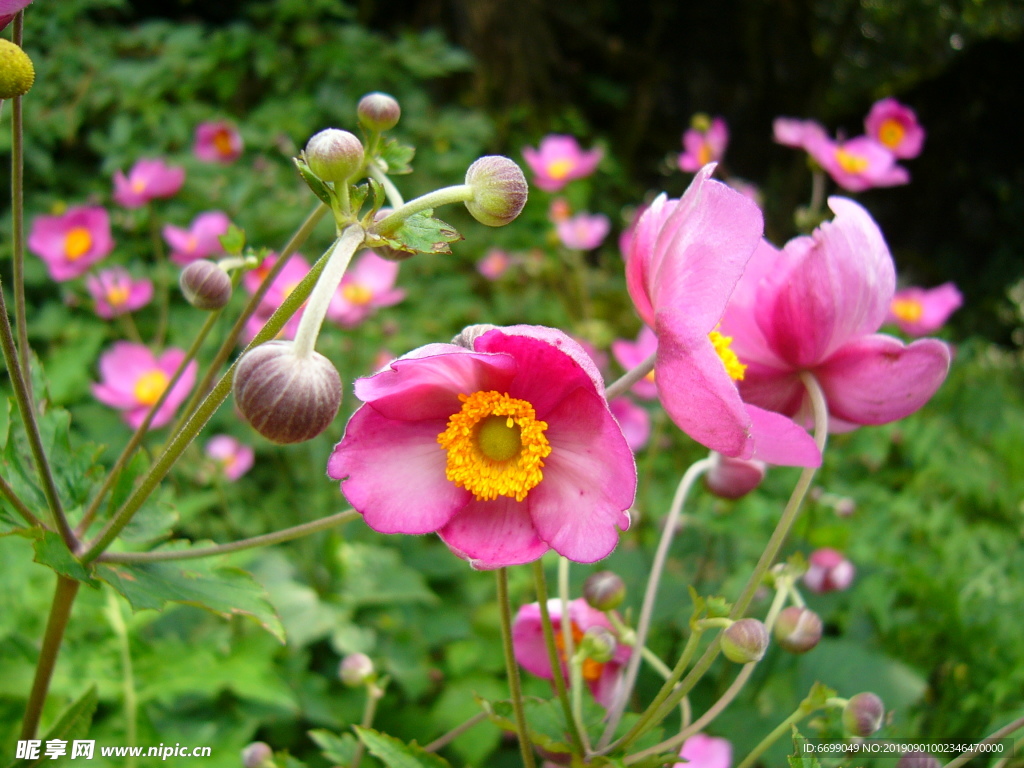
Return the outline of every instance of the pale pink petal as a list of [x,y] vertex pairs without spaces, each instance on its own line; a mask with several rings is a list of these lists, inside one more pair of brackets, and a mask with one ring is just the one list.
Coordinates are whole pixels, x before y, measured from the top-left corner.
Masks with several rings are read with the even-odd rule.
[[732,748],[730,742],[723,738],[717,738],[698,733],[688,738],[681,749],[680,755],[686,762],[677,763],[674,768],[728,768],[731,764]]
[[821,465],[821,455],[811,435],[803,428],[781,414],[746,405],[747,411],[750,418],[750,428],[754,441],[755,449],[751,458],[775,465],[788,466],[817,467]]
[[772,351],[757,321],[757,309],[759,302],[759,292],[763,283],[769,280],[778,269],[782,253],[766,241],[761,239],[743,274],[732,293],[718,329],[723,335],[733,339],[731,348],[742,364],[762,363],[776,367],[786,367],[780,358]]
[[382,258],[372,251],[365,251],[357,259],[352,267],[346,275],[346,282],[354,282],[367,288],[375,295],[391,289],[394,285],[400,269],[400,263]]
[[799,377],[799,372],[790,368],[769,366],[752,362],[747,364],[744,380],[737,382],[740,393],[745,402],[773,411],[793,416],[799,411],[806,394],[805,388]]
[[[520,607],[513,621],[512,628],[512,635],[514,654],[517,661],[525,670],[534,675],[546,679],[551,679],[553,674],[543,635],[541,612],[539,603],[534,602]],[[561,601],[555,598],[549,600],[547,606],[554,627],[560,627]]]
[[475,569],[490,569],[532,562],[548,551],[549,545],[538,537],[525,502],[518,502],[510,498],[500,496],[494,500],[485,501],[473,500],[457,511],[450,521],[438,530],[438,535],[457,555],[467,560]]

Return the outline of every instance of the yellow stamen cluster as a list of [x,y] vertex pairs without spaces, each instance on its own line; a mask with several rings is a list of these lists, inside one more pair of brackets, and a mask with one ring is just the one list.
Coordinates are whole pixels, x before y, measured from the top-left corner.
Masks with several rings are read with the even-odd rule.
[[349,303],[361,306],[370,303],[373,297],[373,293],[370,289],[363,285],[358,283],[347,283],[342,288],[342,292],[343,296]]
[[897,147],[903,139],[905,134],[905,128],[900,122],[894,119],[885,119],[879,128],[878,137],[880,142],[891,149]]
[[214,134],[212,142],[216,151],[221,155],[226,156],[230,156],[234,150],[232,142],[232,136],[230,132],[225,129],[219,129]]
[[[604,668],[604,664],[593,659],[588,658],[583,660],[582,671],[584,680],[588,682],[594,682],[600,678]],[[564,635],[560,629],[556,629],[555,634],[555,641],[559,656],[563,663],[567,662],[566,657],[564,643]],[[578,646],[584,636],[584,633],[575,622],[571,622],[570,629],[574,645]]]
[[836,160],[845,172],[854,174],[864,172],[868,167],[869,163],[867,159],[862,156],[853,153],[841,148],[835,149],[835,156]]
[[892,300],[891,309],[893,315],[906,322],[916,322],[920,320],[923,314],[923,306],[919,300],[901,298]]
[[550,177],[557,180],[565,179],[571,171],[575,165],[574,160],[565,158],[552,161],[548,166],[547,172]]
[[67,232],[64,245],[65,254],[68,260],[74,261],[86,254],[92,246],[92,237],[90,232],[87,228],[81,227],[74,227]]
[[119,307],[125,304],[128,300],[130,293],[129,287],[121,282],[107,287],[107,302],[113,307]]
[[163,394],[169,383],[169,377],[162,370],[154,369],[142,375],[136,382],[134,388],[134,394],[138,404],[149,406],[155,404]]
[[713,345],[716,353],[722,361],[729,376],[735,380],[743,380],[747,366],[741,363],[735,353],[731,350],[730,346],[734,337],[727,337],[716,331],[712,331],[708,336]]
[[522,502],[530,490],[543,480],[544,459],[551,453],[551,447],[544,433],[548,426],[546,422],[538,421],[533,406],[528,402],[492,390],[475,392],[471,395],[459,394],[462,409],[449,419],[446,430],[438,435],[437,441],[447,452],[446,478],[473,493],[477,500],[493,500],[502,495]]

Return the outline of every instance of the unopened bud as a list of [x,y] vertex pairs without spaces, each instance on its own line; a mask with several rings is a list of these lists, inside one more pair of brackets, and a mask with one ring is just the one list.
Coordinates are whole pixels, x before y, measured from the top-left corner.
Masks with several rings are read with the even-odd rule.
[[364,157],[363,145],[355,135],[345,130],[329,128],[319,132],[309,139],[305,151],[305,159],[311,171],[323,181],[343,183],[356,173],[362,165]]
[[184,297],[192,306],[206,310],[220,309],[228,303],[232,294],[232,284],[230,278],[223,268],[211,261],[202,259],[190,263],[180,273],[179,284]]
[[468,349],[473,350],[475,341],[479,337],[499,327],[492,324],[476,324],[467,326],[453,338],[451,343]]
[[599,625],[588,627],[580,641],[580,650],[586,658],[601,663],[606,663],[612,659],[617,648],[617,641],[613,633],[607,628]]
[[803,607],[789,606],[781,611],[774,627],[774,636],[779,645],[788,652],[800,654],[807,652],[816,646],[821,639],[823,626],[821,619],[815,612]]
[[361,99],[357,107],[357,114],[360,124],[369,130],[381,132],[393,128],[399,120],[401,113],[400,105],[394,97],[384,93],[375,92],[366,95]]
[[765,475],[767,466],[764,462],[756,460],[747,460],[732,458],[715,453],[712,466],[705,475],[705,485],[711,493],[722,498],[731,499],[741,498],[756,488],[762,481]]
[[499,156],[484,156],[473,162],[467,171],[465,183],[473,188],[473,198],[466,202],[466,206],[472,216],[481,223],[493,227],[503,226],[509,223],[519,215],[525,205],[528,195],[528,185],[522,171],[516,163],[507,157]]
[[275,443],[288,444],[309,440],[323,432],[336,416],[342,397],[340,376],[331,362],[324,356],[314,351],[303,357],[296,355],[292,341],[272,341],[250,349],[238,363],[234,377],[233,390],[237,405],[244,418],[262,435]]
[[841,717],[845,728],[851,735],[865,737],[869,736],[878,731],[882,724],[885,712],[882,700],[875,693],[865,692],[854,695],[849,699]]
[[759,661],[765,655],[769,642],[769,637],[767,629],[761,621],[751,618],[745,618],[737,621],[724,630],[721,637],[721,648],[724,655],[731,661],[741,664]]
[[937,758],[926,752],[920,751],[910,751],[902,754],[897,763],[895,768],[941,768],[942,763]]
[[358,687],[364,685],[373,680],[375,673],[373,662],[365,653],[353,653],[345,656],[339,665],[339,677],[344,684],[351,687]]
[[33,65],[31,60],[21,47],[6,39],[0,38],[0,99],[8,99],[23,95],[28,92],[34,82],[35,74]]
[[615,609],[623,602],[626,592],[626,588],[622,578],[612,571],[600,571],[590,575],[585,581],[583,587],[583,597],[591,607],[603,611],[609,611]]
[[834,549],[828,548],[821,548],[813,552],[808,559],[808,569],[803,578],[807,587],[814,592],[821,593],[846,590],[850,585],[855,575],[855,567],[843,554]]
[[268,768],[274,765],[273,760],[273,751],[266,743],[257,741],[249,744],[241,750],[242,763],[245,768]]

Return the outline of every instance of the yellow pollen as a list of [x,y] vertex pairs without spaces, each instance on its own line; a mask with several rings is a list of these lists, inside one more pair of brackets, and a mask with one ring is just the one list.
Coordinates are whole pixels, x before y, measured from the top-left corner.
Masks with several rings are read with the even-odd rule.
[[81,227],[74,227],[66,234],[64,247],[65,253],[68,260],[75,261],[89,251],[92,245],[92,236],[88,229]]
[[734,338],[725,336],[715,330],[709,334],[709,338],[714,347],[716,353],[722,361],[729,376],[735,380],[743,380],[747,366],[739,361],[738,356],[729,348]]
[[107,302],[113,307],[118,307],[125,304],[129,297],[130,291],[128,286],[123,284],[115,284],[107,287]]
[[869,164],[867,159],[859,155],[854,154],[842,148],[835,149],[835,158],[843,170],[848,173],[861,173],[867,169]]
[[447,452],[446,478],[473,493],[477,500],[493,500],[502,495],[520,501],[543,479],[544,460],[551,452],[551,447],[544,433],[548,425],[538,419],[531,403],[492,390],[458,395],[463,407],[449,419],[446,430],[438,435],[437,441]]
[[893,315],[906,322],[915,322],[919,321],[923,314],[923,307],[920,301],[914,299],[898,298],[892,300],[891,309]]
[[646,374],[644,378],[644,379],[653,383],[655,382],[655,374],[654,370],[652,370]]
[[342,288],[342,296],[350,303],[356,305],[365,305],[370,303],[373,298],[373,292],[362,284],[356,283],[347,283]]
[[896,120],[891,118],[883,121],[878,132],[878,138],[881,143],[890,148],[894,148],[898,146],[904,138],[905,130],[903,124]]
[[134,388],[134,394],[138,404],[149,406],[155,404],[163,394],[169,382],[169,376],[159,369],[154,369],[141,376],[136,382]]
[[232,137],[230,132],[224,129],[218,129],[213,136],[213,145],[218,154],[225,156],[229,156],[233,155]]
[[708,164],[712,159],[712,155],[710,146],[706,141],[702,141],[698,153],[698,160],[701,166]]
[[573,160],[567,158],[563,158],[551,162],[548,166],[547,171],[549,176],[554,179],[559,180],[565,179],[576,164]]
[[137,193],[141,193],[145,190],[146,186],[146,182],[141,179],[136,179],[130,183],[130,187],[133,192]]

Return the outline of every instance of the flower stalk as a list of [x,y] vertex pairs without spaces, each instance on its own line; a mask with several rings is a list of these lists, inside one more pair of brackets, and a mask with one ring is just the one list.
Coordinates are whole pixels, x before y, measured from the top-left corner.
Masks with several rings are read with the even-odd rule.
[[353,255],[364,239],[364,232],[361,226],[356,224],[348,227],[343,231],[326,255],[326,264],[312,292],[295,336],[295,355],[300,358],[309,357],[314,349],[315,343],[332,297],[337,289]]
[[524,768],[536,768],[532,745],[526,722],[518,666],[514,654],[511,627],[512,623],[511,608],[508,591],[508,580],[507,567],[496,568],[497,592],[501,622],[504,654],[511,699],[516,725],[516,729],[523,760]]
[[422,211],[453,203],[466,202],[473,199],[473,187],[468,184],[460,184],[447,187],[425,194],[400,206],[378,222],[371,229],[371,234],[385,234],[396,228],[404,221],[413,215]]

